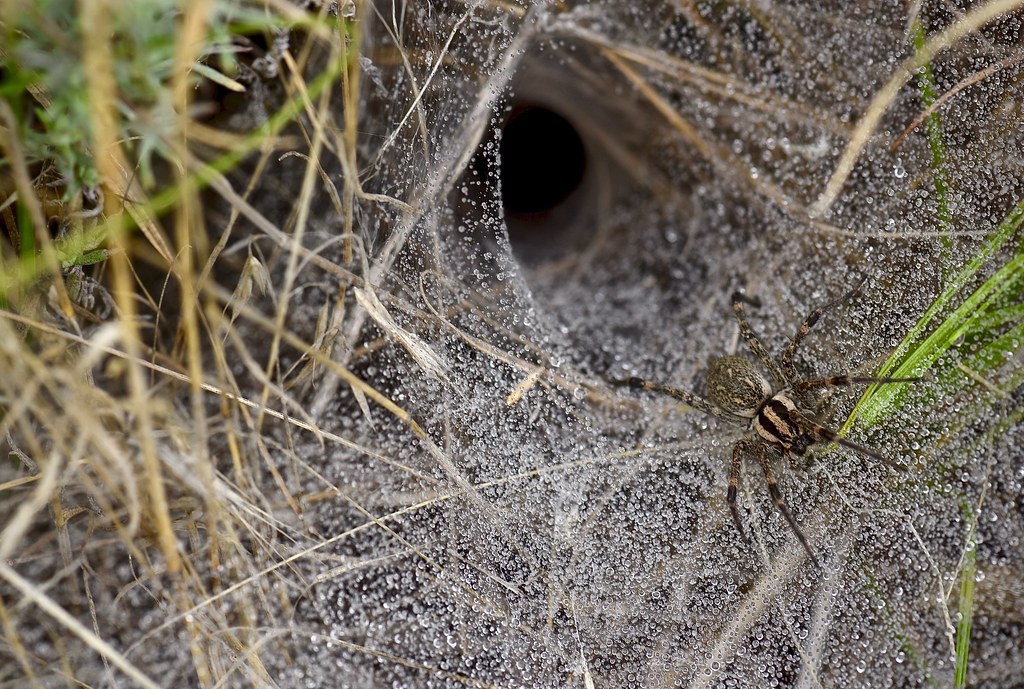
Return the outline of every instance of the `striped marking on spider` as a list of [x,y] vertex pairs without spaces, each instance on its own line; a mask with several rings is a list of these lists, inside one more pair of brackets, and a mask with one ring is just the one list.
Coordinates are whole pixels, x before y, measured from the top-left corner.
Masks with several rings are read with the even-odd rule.
[[920,378],[860,376],[845,374],[821,378],[799,379],[793,363],[794,356],[803,341],[823,314],[848,300],[858,292],[864,282],[862,278],[852,290],[814,310],[806,317],[777,360],[771,357],[747,321],[745,305],[759,307],[761,302],[737,292],[732,295],[732,310],[746,345],[769,374],[770,378],[748,359],[732,355],[715,358],[709,365],[707,376],[707,398],[661,383],[634,377],[625,382],[631,387],[669,395],[691,407],[735,425],[746,426],[750,433],[734,443],[728,481],[727,502],[737,529],[744,540],[749,542],[741,521],[736,499],[742,461],[748,457],[755,457],[763,473],[770,496],[813,562],[819,564],[816,556],[781,494],[772,465],[772,453],[780,453],[785,457],[804,454],[816,442],[833,442],[899,470],[904,469],[874,449],[851,442],[815,420],[810,410],[816,405],[810,393],[827,388],[860,384],[917,382]]

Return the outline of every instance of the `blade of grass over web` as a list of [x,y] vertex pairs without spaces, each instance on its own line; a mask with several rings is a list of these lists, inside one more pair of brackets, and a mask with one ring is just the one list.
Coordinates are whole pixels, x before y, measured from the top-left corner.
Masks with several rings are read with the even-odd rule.
[[[946,352],[962,338],[972,334],[981,337],[1004,324],[1017,313],[1014,309],[999,309],[1006,296],[1024,293],[1024,247],[1018,249],[1014,256],[962,302],[945,320],[935,325],[938,315],[947,310],[964,288],[1006,243],[1014,235],[1024,219],[1024,199],[1007,215],[968,263],[950,280],[941,295],[932,303],[875,375],[890,377],[907,377],[924,374]],[[842,430],[847,432],[858,419],[866,427],[875,424],[890,406],[905,395],[908,383],[869,386],[858,402]],[[987,345],[986,359],[975,363],[989,370],[1003,360],[998,354],[1016,351],[1018,339],[1002,336]]]
[[886,84],[878,90],[855,129],[824,190],[810,209],[813,216],[823,217],[828,214],[853,170],[855,162],[861,155],[869,138],[876,130],[884,114],[895,101],[896,95],[903,86],[910,81],[921,66],[927,63],[936,55],[991,22],[1019,8],[1024,2],[1020,0],[992,0],[987,3],[974,8],[949,27],[924,42],[914,55],[905,60]]
[[21,576],[4,562],[0,562],[0,577],[14,589],[23,595],[24,599],[31,602],[119,670],[136,685],[148,689],[159,689],[159,685],[133,664],[117,649],[95,632],[89,629],[43,592],[39,586]]
[[[943,139],[941,113],[935,109],[925,118],[925,131],[931,155],[931,163],[936,202],[936,229],[941,232],[951,232],[951,214],[949,206],[949,181],[945,163],[946,155]],[[926,61],[922,66],[918,79],[921,102],[927,110],[937,100],[935,83],[930,61]],[[912,27],[912,42],[916,52],[922,52],[927,37],[923,26],[920,21],[915,21]],[[947,251],[952,248],[952,237],[947,235],[941,238]]]
[[959,608],[959,620],[957,624],[955,649],[956,653],[954,676],[954,689],[963,689],[966,685],[966,678],[972,623],[974,594],[976,571],[976,548],[972,525],[972,530],[966,545],[960,585]]

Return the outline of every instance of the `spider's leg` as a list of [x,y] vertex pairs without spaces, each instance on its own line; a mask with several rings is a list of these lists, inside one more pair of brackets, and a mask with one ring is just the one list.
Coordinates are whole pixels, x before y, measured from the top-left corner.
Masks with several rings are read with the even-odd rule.
[[881,384],[919,382],[923,378],[917,377],[898,378],[892,377],[852,376],[847,374],[803,381],[793,386],[795,393],[801,394],[810,390],[838,386],[850,386],[854,384],[869,383],[877,383]]
[[814,309],[804,320],[780,357],[782,371],[792,380],[796,380],[796,372],[793,363],[793,357],[804,339],[824,313],[851,299],[860,289],[866,280],[866,276],[863,276],[852,289],[843,295],[825,304]]
[[[923,378],[917,377],[910,377],[904,378],[886,377],[854,376],[845,375],[804,381],[794,386],[794,391],[802,397],[804,392],[812,389],[860,383],[876,383],[883,384],[919,382]],[[840,437],[833,431],[811,421],[807,420],[808,426],[813,433],[830,442],[835,442],[861,454],[877,460],[899,471],[905,471],[904,467],[889,459],[874,449],[857,444]]]
[[734,445],[727,492],[727,502],[737,529],[743,540],[749,543],[749,539],[743,528],[736,501],[742,460],[744,455],[748,453],[753,442],[748,438],[739,441]]
[[841,437],[833,431],[825,427],[808,420],[808,428],[816,435],[827,441],[839,444],[861,454],[881,462],[894,469],[900,471],[905,471],[906,468],[889,459],[876,450],[853,442]]
[[761,467],[772,499],[777,509],[785,518],[810,558],[815,565],[820,565],[807,540],[787,506],[778,487],[765,442],[758,442],[756,456]]
[[749,348],[770,373],[779,387],[785,387],[790,384],[788,379],[779,365],[767,352],[747,320],[744,305],[748,304],[755,307],[760,306],[759,300],[748,297],[739,292],[734,292],[731,299],[733,313],[737,321],[741,335]]
[[632,377],[625,382],[634,389],[642,389],[662,393],[679,400],[691,407],[713,416],[736,422],[736,417],[701,397],[687,391],[636,377]]

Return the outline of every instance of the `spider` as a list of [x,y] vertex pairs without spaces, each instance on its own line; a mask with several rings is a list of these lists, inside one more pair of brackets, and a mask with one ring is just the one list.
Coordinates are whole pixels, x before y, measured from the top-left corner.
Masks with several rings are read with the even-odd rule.
[[731,296],[732,311],[738,323],[740,333],[749,349],[771,376],[771,381],[748,359],[733,354],[711,360],[707,373],[707,399],[684,390],[636,377],[625,381],[630,387],[664,393],[694,408],[735,425],[745,425],[750,433],[734,443],[727,492],[727,502],[739,534],[745,542],[750,542],[743,528],[736,501],[741,464],[744,458],[753,455],[763,471],[768,490],[776,508],[786,520],[812,561],[818,565],[815,555],[784,500],[778,487],[772,465],[772,451],[787,457],[804,455],[810,446],[821,441],[836,443],[899,470],[904,469],[873,449],[851,442],[814,420],[811,410],[816,406],[812,392],[831,387],[867,383],[917,382],[921,378],[902,378],[843,375],[799,380],[793,362],[794,356],[802,342],[824,313],[847,301],[858,292],[865,279],[861,279],[851,291],[813,310],[805,319],[777,361],[769,355],[746,319],[745,306],[760,307],[760,301],[737,292]]

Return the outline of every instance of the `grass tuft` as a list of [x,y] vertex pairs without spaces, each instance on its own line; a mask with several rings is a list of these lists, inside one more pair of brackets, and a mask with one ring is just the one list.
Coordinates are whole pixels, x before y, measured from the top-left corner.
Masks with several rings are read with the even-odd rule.
[[[1024,244],[982,284],[967,296],[940,322],[939,315],[947,312],[965,291],[967,286],[1017,232],[1024,218],[1024,201],[1020,201],[1003,219],[968,263],[950,280],[942,293],[927,309],[878,371],[878,376],[899,377],[920,376],[930,372],[944,390],[964,379],[957,364],[963,364],[981,376],[994,371],[1017,352],[1024,337],[1024,326],[1019,305],[1024,295]],[[857,421],[866,426],[871,426],[878,422],[890,408],[905,405],[912,384],[902,383],[870,387],[861,397],[843,428],[844,433]]]

